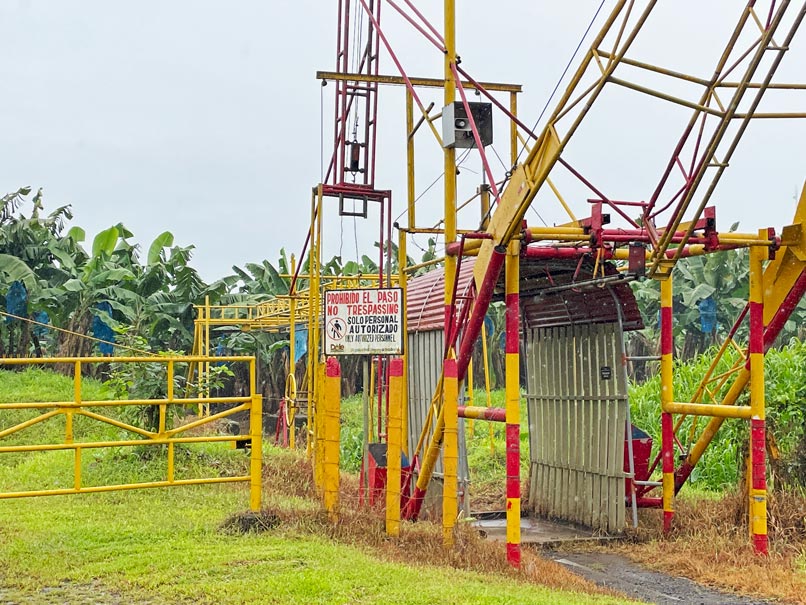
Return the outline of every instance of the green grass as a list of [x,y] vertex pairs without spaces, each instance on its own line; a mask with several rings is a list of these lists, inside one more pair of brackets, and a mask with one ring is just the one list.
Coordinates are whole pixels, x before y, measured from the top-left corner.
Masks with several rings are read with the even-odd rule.
[[62,582],[85,584],[101,578],[106,587],[135,598],[158,597],[168,602],[220,603],[397,603],[416,604],[449,603],[616,603],[614,599],[562,593],[509,580],[444,568],[419,567],[381,561],[368,552],[313,536],[275,535],[228,536],[216,532],[216,527],[227,514],[242,509],[246,491],[223,488],[186,488],[169,495],[155,491],[73,498],[0,503],[5,524],[0,535],[0,563],[4,570],[3,584],[30,592]]
[[[283,526],[267,534],[227,535],[216,530],[227,517],[248,507],[248,486],[234,485],[144,490],[83,495],[0,500],[0,602],[7,600],[30,603],[75,602],[90,594],[99,601],[215,604],[308,603],[398,603],[402,604],[463,603],[619,603],[624,601],[610,597],[554,590],[505,575],[390,560],[383,552],[357,539],[353,544],[306,531],[304,524]],[[0,491],[69,479],[72,457],[60,452],[19,456],[0,455]],[[119,449],[86,453],[87,480],[122,482],[160,475],[162,459]],[[282,491],[299,460],[293,453],[267,447],[267,472],[264,478],[264,499],[269,505],[296,512],[303,519],[319,506],[302,492]],[[0,400],[69,400],[71,380],[38,371],[0,374]],[[210,447],[188,450],[179,460],[180,471],[190,474],[239,470],[245,463],[243,452]],[[63,436],[42,424],[30,429],[29,439]],[[104,398],[103,386],[86,380],[87,397]],[[17,412],[0,411],[0,421],[8,424]],[[119,430],[104,424],[100,430],[111,436]]]

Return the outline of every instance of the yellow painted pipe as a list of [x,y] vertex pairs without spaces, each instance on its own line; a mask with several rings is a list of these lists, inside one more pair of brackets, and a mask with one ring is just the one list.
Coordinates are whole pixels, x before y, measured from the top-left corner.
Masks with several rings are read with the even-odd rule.
[[226,477],[197,479],[177,480],[171,483],[164,481],[149,482],[103,486],[95,486],[83,487],[79,490],[71,488],[48,490],[34,490],[15,492],[6,492],[0,493],[0,499],[6,499],[39,496],[67,495],[81,493],[97,493],[138,489],[176,486],[203,485],[225,483],[246,482],[250,481],[250,476],[239,476],[235,477]]
[[386,495],[386,531],[389,536],[398,537],[400,533],[400,520],[401,512],[400,508],[401,492],[401,465],[402,443],[404,436],[402,429],[403,373],[403,360],[399,358],[390,360],[389,373],[389,412],[387,420],[387,472]]
[[323,416],[324,424],[322,437],[324,442],[322,452],[324,456],[324,506],[331,520],[335,522],[338,518],[339,492],[340,418],[341,376],[339,363],[336,357],[328,357],[325,363],[325,378],[323,407],[324,411]]
[[250,410],[250,439],[251,443],[250,462],[250,507],[252,511],[259,511],[261,507],[262,485],[262,419],[263,415],[262,396],[257,392],[256,377],[256,360],[250,364],[250,391],[252,395]]
[[444,546],[452,546],[454,542],[454,531],[458,510],[458,501],[457,497],[458,487],[458,376],[456,359],[450,358],[443,361],[443,410],[444,426],[443,439],[444,443],[443,462],[444,467],[443,482],[443,508],[442,512],[443,542]]
[[93,449],[111,447],[120,447],[166,445],[170,443],[208,443],[231,442],[251,439],[249,435],[216,435],[214,436],[188,437],[168,439],[162,438],[138,440],[117,440],[70,443],[36,444],[0,446],[0,453],[18,452],[40,452],[49,451],[72,450],[78,447],[86,449]]
[[743,406],[712,404],[706,404],[675,402],[668,402],[663,405],[663,411],[669,413],[716,417],[723,418],[732,418],[747,419],[751,418],[751,410],[750,406]]

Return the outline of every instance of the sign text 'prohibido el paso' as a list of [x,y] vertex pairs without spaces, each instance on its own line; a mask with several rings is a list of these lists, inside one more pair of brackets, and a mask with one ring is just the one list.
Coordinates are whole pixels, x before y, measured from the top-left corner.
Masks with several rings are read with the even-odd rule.
[[325,355],[357,355],[361,354],[380,355],[400,355],[403,350],[403,299],[402,290],[398,288],[335,290],[325,292]]

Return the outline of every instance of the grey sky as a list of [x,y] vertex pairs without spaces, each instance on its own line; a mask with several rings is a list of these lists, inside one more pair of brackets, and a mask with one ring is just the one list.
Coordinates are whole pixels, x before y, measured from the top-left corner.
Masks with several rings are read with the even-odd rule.
[[[320,102],[324,100],[325,129],[330,128],[333,86],[322,89],[314,78],[315,70],[334,68],[335,1],[216,1],[0,0],[0,73],[5,86],[0,103],[0,190],[7,192],[25,184],[45,188],[47,208],[72,203],[76,222],[92,234],[119,221],[128,226],[145,246],[162,230],[173,230],[178,243],[197,245],[195,263],[207,280],[229,273],[231,265],[276,258],[280,247],[299,251],[308,222],[310,189],[320,179]],[[463,66],[480,79],[524,83],[519,109],[526,122],[533,123],[599,2],[595,0],[566,2],[459,0],[459,39]],[[629,93],[614,90],[595,108],[568,153],[613,198],[646,199],[689,114],[635,101]],[[743,230],[786,224],[794,209],[793,196],[806,175],[802,159],[803,124],[767,123],[751,126],[715,198],[722,228],[739,219]],[[663,1],[636,45],[636,56],[661,59],[673,56],[672,65],[707,77],[742,2]],[[394,189],[398,215],[404,199],[402,88],[383,89],[379,133],[378,185]],[[386,29],[410,74],[440,77],[442,57],[419,39],[387,8]],[[328,252],[354,257],[353,220],[342,222],[332,213],[327,222]],[[421,190],[442,172],[438,148],[424,135],[417,139],[424,162],[417,167]],[[806,31],[785,60],[779,80],[802,78]],[[418,205],[423,222],[437,219],[442,203],[439,184]],[[461,178],[462,192],[471,191],[477,182],[478,158],[467,160]],[[417,2],[437,24],[441,21],[441,2]],[[501,122],[495,148],[505,157],[507,146]],[[362,253],[374,239],[359,225]],[[540,215],[549,222],[563,219],[546,208]],[[384,56],[382,72],[395,73]],[[804,94],[794,107],[806,106]],[[680,47],[670,55],[670,42]]]

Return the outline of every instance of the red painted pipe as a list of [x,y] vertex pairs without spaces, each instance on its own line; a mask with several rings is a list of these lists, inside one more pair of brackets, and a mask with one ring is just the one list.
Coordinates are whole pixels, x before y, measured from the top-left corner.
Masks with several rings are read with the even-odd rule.
[[[527,258],[544,259],[574,259],[585,256],[594,256],[598,254],[598,250],[587,246],[582,247],[572,246],[559,247],[555,246],[536,245],[526,247],[524,253]],[[609,260],[613,258],[613,250],[610,248],[601,248],[602,260]],[[739,248],[733,245],[720,245],[715,250],[727,250]],[[683,258],[693,256],[690,249],[687,245],[681,255]],[[667,258],[672,258],[678,249],[666,251]],[[634,238],[628,241],[636,241]]]
[[763,346],[765,354],[777,338],[793,312],[806,292],[806,269],[801,274],[765,329]]
[[[588,247],[565,247],[543,246],[529,246],[525,248],[525,255],[527,258],[542,259],[574,259],[585,256],[593,256],[598,254],[598,250]],[[613,255],[613,249],[603,248],[601,253],[603,260],[610,260]]]
[[506,420],[504,408],[492,408],[477,406],[458,406],[458,415],[463,418],[483,420],[498,422],[505,422]]
[[[663,504],[662,502],[662,498],[658,497],[638,497],[636,500],[636,505],[640,508],[662,508]],[[631,505],[630,499],[627,499],[627,506]]]
[[506,256],[506,247],[496,245],[490,258],[484,278],[475,298],[473,308],[462,336],[457,362],[458,378],[460,382],[464,379],[472,356],[474,346],[479,334]]

